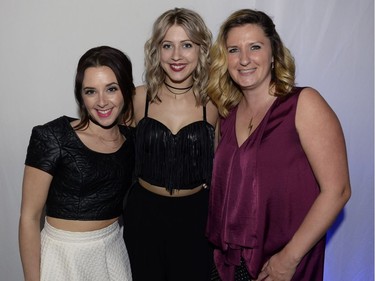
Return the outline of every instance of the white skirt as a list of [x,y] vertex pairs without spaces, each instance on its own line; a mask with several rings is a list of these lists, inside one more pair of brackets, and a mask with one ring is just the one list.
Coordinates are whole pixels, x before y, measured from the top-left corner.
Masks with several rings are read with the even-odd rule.
[[129,258],[118,221],[109,226],[99,230],[84,232],[74,232],[66,231],[54,228],[46,221],[43,229],[41,232],[41,281],[132,281]]

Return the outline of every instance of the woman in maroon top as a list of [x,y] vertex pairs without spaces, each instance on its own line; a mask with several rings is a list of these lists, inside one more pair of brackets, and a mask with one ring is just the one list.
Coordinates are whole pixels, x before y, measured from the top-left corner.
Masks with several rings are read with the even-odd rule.
[[335,114],[318,92],[311,88],[295,88],[295,66],[293,58],[282,42],[271,19],[263,12],[244,9],[233,13],[222,25],[212,52],[211,78],[208,93],[217,106],[222,117],[220,125],[220,141],[215,155],[207,230],[208,238],[217,248],[215,252],[215,262],[220,278],[225,281],[236,280],[323,280],[325,234],[350,197],[350,187],[345,143],[341,126]]

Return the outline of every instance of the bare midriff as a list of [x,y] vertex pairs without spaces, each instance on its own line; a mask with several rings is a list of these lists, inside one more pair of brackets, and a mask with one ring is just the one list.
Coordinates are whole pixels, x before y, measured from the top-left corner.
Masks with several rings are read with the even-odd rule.
[[162,187],[154,185],[153,185],[147,182],[140,178],[138,180],[140,185],[147,190],[151,192],[162,196],[171,197],[180,197],[189,196],[199,192],[200,191],[206,188],[205,184],[198,185],[198,186],[191,189],[174,189],[171,194],[165,187]]
[[107,220],[84,221],[78,220],[69,220],[51,217],[47,216],[47,222],[52,226],[58,229],[75,232],[82,232],[98,230],[106,227],[112,224],[118,220],[118,218],[115,218]]

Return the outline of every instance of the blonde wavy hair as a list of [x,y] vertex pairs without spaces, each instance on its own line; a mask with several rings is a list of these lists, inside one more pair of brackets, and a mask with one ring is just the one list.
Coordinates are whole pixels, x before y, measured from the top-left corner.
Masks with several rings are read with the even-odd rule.
[[281,97],[289,94],[295,85],[295,64],[294,59],[289,50],[285,47],[276,30],[273,22],[271,18],[263,12],[249,9],[241,9],[231,14],[221,26],[216,40],[211,49],[211,55],[212,63],[210,67],[210,78],[207,90],[208,95],[218,108],[220,115],[226,117],[231,109],[239,103],[243,95],[239,87],[231,78],[228,71],[227,58],[227,51],[226,42],[229,32],[232,28],[242,26],[248,24],[254,24],[260,26],[269,40],[270,40],[272,49],[272,55],[274,59],[270,87],[270,92],[273,91],[273,95]]
[[166,77],[166,75],[160,63],[160,59],[161,45],[166,33],[171,26],[176,25],[181,26],[185,31],[191,41],[199,46],[199,53],[198,64],[192,75],[193,81],[193,91],[196,99],[197,105],[205,105],[209,99],[206,89],[208,84],[210,60],[209,52],[212,44],[212,33],[207,27],[200,15],[193,11],[185,8],[177,8],[166,11],[154,22],[151,38],[145,44],[145,70],[144,77],[147,94],[151,102],[159,101],[158,92]]

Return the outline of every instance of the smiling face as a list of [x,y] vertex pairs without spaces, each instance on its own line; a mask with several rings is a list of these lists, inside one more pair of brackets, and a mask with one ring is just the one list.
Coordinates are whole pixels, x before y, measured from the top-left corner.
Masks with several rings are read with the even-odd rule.
[[166,82],[172,84],[178,84],[178,87],[190,86],[192,83],[192,74],[196,68],[198,63],[199,50],[199,46],[192,42],[185,31],[184,28],[178,25],[173,25],[167,31],[161,45],[161,56],[160,58],[162,67],[166,74]]
[[98,67],[90,67],[85,70],[82,86],[82,99],[87,110],[92,119],[102,127],[107,127],[117,122],[118,118],[121,113],[124,106],[124,101],[122,93],[115,75],[111,68],[104,66]]
[[253,89],[262,86],[269,87],[271,79],[272,47],[271,46],[270,41],[266,36],[262,28],[254,24],[247,24],[242,26],[232,28],[228,33],[226,43],[227,51],[228,71],[232,79],[239,85],[242,90]]

